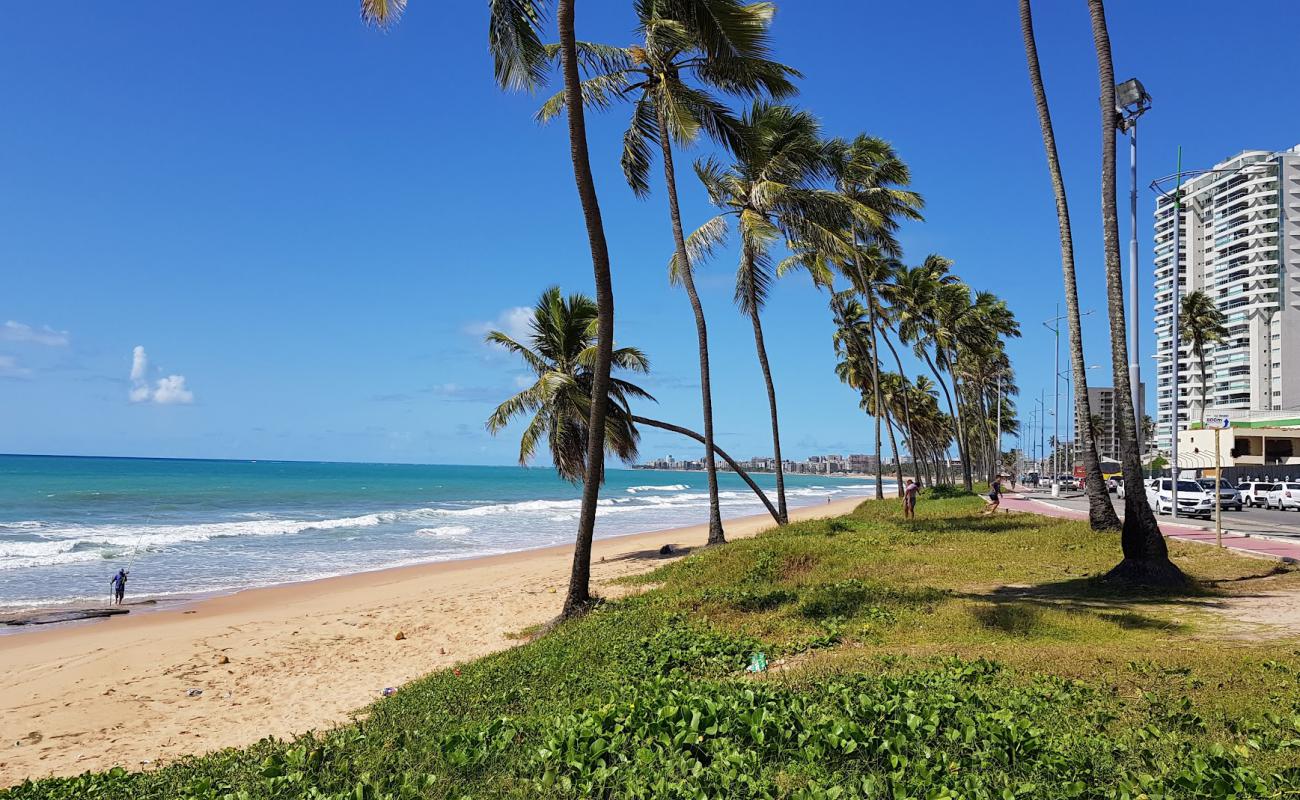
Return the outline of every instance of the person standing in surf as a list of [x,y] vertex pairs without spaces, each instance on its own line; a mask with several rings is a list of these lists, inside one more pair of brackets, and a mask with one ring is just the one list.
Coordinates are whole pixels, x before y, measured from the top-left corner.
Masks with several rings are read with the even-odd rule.
[[114,576],[111,581],[111,589],[117,605],[121,605],[124,600],[125,588],[128,576],[128,572],[124,569],[120,569]]

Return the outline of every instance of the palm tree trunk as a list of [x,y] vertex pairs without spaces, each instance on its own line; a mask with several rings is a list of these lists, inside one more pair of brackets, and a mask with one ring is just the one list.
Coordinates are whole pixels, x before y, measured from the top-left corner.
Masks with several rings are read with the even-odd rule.
[[[1128,365],[1126,320],[1120,259],[1116,201],[1115,152],[1115,88],[1111,48],[1102,0],[1088,0],[1098,65],[1102,146],[1102,169],[1101,182],[1103,234],[1113,376],[1121,431],[1120,445],[1122,469],[1126,487],[1141,486],[1142,470],[1136,443],[1137,419],[1132,397]],[[1106,575],[1108,579],[1149,585],[1184,586],[1188,578],[1169,560],[1167,547],[1144,493],[1130,490],[1125,496],[1125,510],[1121,538],[1123,560]]]
[[981,385],[977,385],[974,392],[977,401],[978,419],[978,427],[981,433],[981,438],[982,459],[985,463],[981,465],[989,483],[993,482],[993,462],[991,455],[992,438],[990,434],[989,425],[990,417],[985,394]]
[[[783,476],[783,464],[780,446],[777,402],[762,330],[757,299],[750,297],[749,314],[752,323],[757,353],[765,383],[770,410],[778,501],[778,517],[781,524],[788,523],[788,515]],[[753,256],[747,245],[742,245],[742,257],[746,262],[743,268],[748,272],[753,270]]]
[[897,442],[895,437],[894,426],[887,412],[885,420],[891,446],[891,450],[895,464],[896,472],[896,490],[899,497],[903,497],[903,489],[904,477],[902,465]]
[[[952,395],[936,367],[927,350],[922,349],[922,353],[927,364],[944,394],[954,428],[954,434],[960,458],[965,462],[960,430],[960,416],[954,405]],[[945,472],[949,467],[945,457]]]
[[614,307],[610,261],[601,212],[596,192],[587,144],[574,23],[576,0],[558,0],[557,20],[571,156],[575,180],[585,220],[592,260],[597,306],[597,358],[593,369],[591,391],[593,400],[590,404],[586,464],[578,529],[569,585],[562,613],[565,619],[582,614],[592,605],[593,599],[590,592],[590,564],[596,512],[604,465],[604,437],[597,432],[604,432],[613,345]]
[[695,322],[698,347],[706,470],[709,496],[709,526],[708,545],[721,544],[726,542],[721,519],[715,454],[707,326],[702,307],[693,279],[693,266],[689,260],[681,221],[670,136],[662,108],[658,108],[659,135],[670,213],[680,277],[689,299]]
[[953,384],[953,390],[956,436],[961,464],[964,489],[969,492],[973,492],[973,477],[971,469],[971,460],[970,445],[962,411],[962,405],[961,384],[958,375],[958,366],[956,357],[954,353],[947,356]]
[[[917,446],[912,421],[909,397],[909,385],[899,356],[888,336],[882,332],[881,337],[895,360],[899,375],[903,382],[903,389],[901,398],[904,414],[904,421],[906,432],[906,437],[911,454],[915,464]],[[915,478],[921,480],[920,473]]]
[[884,413],[880,380],[878,345],[876,337],[876,318],[874,297],[869,287],[865,287],[870,331],[870,352],[873,381],[873,393],[875,432],[875,455],[876,459],[875,472],[875,499],[883,499],[883,474],[881,432],[881,418]]
[[[714,445],[713,450],[726,461],[742,480],[747,483],[767,509],[777,523],[781,525],[781,520],[777,510],[762,490],[742,468],[724,451]],[[684,435],[701,443],[705,444],[705,437],[689,429],[669,423],[634,415],[631,418],[633,422],[674,432]]]
[[1196,348],[1200,368],[1201,386],[1201,397],[1200,420],[1201,428],[1204,429],[1205,423],[1206,410],[1208,405],[1208,377],[1204,351],[1202,345],[1198,343]]
[[[1070,359],[1075,390],[1076,419],[1091,420],[1087,385],[1086,362],[1083,348],[1071,225],[1068,206],[1049,107],[1040,70],[1033,28],[1030,0],[1020,0],[1020,19],[1030,77],[1056,203],[1069,334]],[[1121,530],[1121,524],[1112,504],[1102,476],[1095,439],[1085,423],[1083,430],[1082,456],[1085,475],[1085,488],[1089,501],[1089,520],[1092,530]]]

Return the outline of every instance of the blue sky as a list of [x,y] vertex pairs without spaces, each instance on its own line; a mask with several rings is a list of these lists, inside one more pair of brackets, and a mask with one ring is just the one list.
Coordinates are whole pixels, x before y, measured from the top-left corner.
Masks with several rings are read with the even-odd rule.
[[[487,436],[482,422],[522,370],[480,343],[485,327],[506,323],[550,284],[590,292],[590,267],[561,124],[541,128],[531,120],[538,98],[496,91],[485,46],[485,3],[413,2],[400,26],[384,34],[360,25],[353,3],[100,3],[73,0],[52,14],[38,3],[8,7],[0,37],[0,396],[0,452],[481,463],[512,463],[517,440]],[[1041,326],[1061,297],[1055,219],[1013,3],[879,3],[785,0],[773,31],[779,58],[806,73],[798,103],[819,114],[828,134],[870,133],[890,139],[911,166],[928,218],[902,231],[908,262],[941,252],[973,286],[1006,296],[1027,334],[1010,348],[1026,396],[1051,388],[1052,338]],[[1172,171],[1178,143],[1188,166],[1206,166],[1241,149],[1290,147],[1300,141],[1300,111],[1291,100],[1293,6],[1283,0],[1240,7],[1201,0],[1179,3],[1110,3],[1117,77],[1140,76],[1156,102],[1142,123],[1140,232],[1144,311],[1150,308],[1150,179]],[[646,384],[662,401],[655,415],[698,425],[694,331],[685,297],[665,280],[670,238],[662,192],[638,202],[622,182],[616,159],[626,109],[590,118],[590,138],[614,261],[619,341],[646,349],[656,370]],[[1097,383],[1110,383],[1099,226],[1097,80],[1085,4],[1039,1],[1037,32],[1071,198],[1084,308],[1096,308],[1084,340]],[[826,299],[797,275],[778,284],[765,318],[788,455],[870,450],[872,428],[834,376]],[[720,444],[740,457],[769,451],[766,407],[750,329],[730,303],[734,252],[701,269],[703,300],[711,325]],[[630,41],[630,3],[587,0],[579,5],[579,36],[618,44]],[[682,171],[683,211],[689,226],[710,213],[693,177]],[[644,455],[695,453],[670,435],[647,431]]]

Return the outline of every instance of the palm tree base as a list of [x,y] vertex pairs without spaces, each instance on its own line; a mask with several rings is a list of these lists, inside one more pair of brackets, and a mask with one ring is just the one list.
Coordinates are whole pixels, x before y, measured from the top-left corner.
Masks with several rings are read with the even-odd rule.
[[571,595],[566,598],[565,604],[559,616],[546,626],[548,631],[563,622],[583,617],[604,603],[604,599],[598,596],[588,595],[582,598],[576,598]]
[[1126,558],[1100,579],[1103,583],[1145,587],[1174,589],[1188,587],[1191,583],[1190,579],[1175,565],[1169,559],[1140,559]]
[[1122,530],[1122,523],[1118,516],[1110,506],[1108,499],[1106,508],[1090,508],[1089,515],[1089,523],[1091,531],[1100,532],[1118,532]]
[[720,545],[728,543],[722,527],[720,524],[715,527],[711,525],[706,545],[707,546]]

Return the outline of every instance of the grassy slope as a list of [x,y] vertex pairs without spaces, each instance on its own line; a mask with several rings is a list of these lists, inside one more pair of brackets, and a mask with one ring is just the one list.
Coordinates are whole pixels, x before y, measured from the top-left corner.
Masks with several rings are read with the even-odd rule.
[[[24,785],[0,796],[18,798],[577,797],[1215,797],[1295,796],[1300,785],[1300,643],[1284,639],[1256,641],[1230,636],[1223,617],[1207,608],[1238,592],[1300,587],[1296,574],[1271,574],[1272,564],[1175,542],[1174,557],[1203,587],[1183,597],[1122,597],[1088,581],[1116,561],[1118,537],[1090,533],[1083,524],[1026,515],[977,516],[978,498],[923,501],[917,522],[904,525],[895,503],[866,503],[849,517],[803,524],[699,553],[635,580],[650,589],[519,648],[422,679],[370,708],[367,720],[332,733],[219,753],[143,774],[112,773]],[[754,651],[764,651],[773,666],[758,679],[742,671]]]

